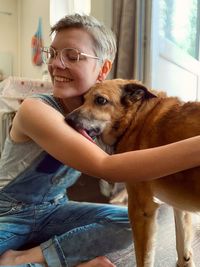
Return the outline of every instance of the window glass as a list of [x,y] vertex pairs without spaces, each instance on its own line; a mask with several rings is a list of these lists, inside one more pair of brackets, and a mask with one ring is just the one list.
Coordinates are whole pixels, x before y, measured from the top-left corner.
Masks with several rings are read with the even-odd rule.
[[50,0],[50,23],[51,27],[53,25],[60,19],[66,15],[75,13],[86,14],[90,14],[91,8],[91,0],[58,0]]
[[199,54],[199,11],[198,13],[199,0],[159,0],[160,12],[159,34],[163,37],[167,38],[179,47],[192,56],[198,60]]

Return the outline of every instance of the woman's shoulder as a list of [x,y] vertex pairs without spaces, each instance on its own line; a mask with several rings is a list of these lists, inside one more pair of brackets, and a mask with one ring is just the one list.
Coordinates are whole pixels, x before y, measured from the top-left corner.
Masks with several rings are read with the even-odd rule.
[[35,94],[28,98],[31,99],[36,99],[41,101],[49,105],[57,110],[63,114],[64,114],[64,111],[62,105],[60,103],[59,99],[55,97],[51,94]]
[[41,95],[40,96],[30,97],[26,98],[21,104],[13,120],[12,126],[10,132],[11,137],[14,141],[19,142],[26,141],[32,139],[31,133],[34,133],[36,137],[43,131],[45,127],[48,128],[51,123],[57,118],[63,118],[63,114],[59,106],[54,97]]

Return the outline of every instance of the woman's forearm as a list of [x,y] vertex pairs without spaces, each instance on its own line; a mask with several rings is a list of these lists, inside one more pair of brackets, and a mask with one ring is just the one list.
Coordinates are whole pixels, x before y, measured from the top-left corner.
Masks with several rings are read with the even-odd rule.
[[148,180],[154,179],[166,176],[180,171],[199,166],[200,164],[200,136],[195,137],[191,138],[185,140],[167,145],[149,149],[141,150],[108,156],[103,160],[102,165],[103,170],[101,176],[108,180],[113,181],[119,181],[132,182]]
[[[200,136],[193,137],[185,140],[159,147],[122,153],[119,154],[109,155],[103,151],[97,146],[85,139],[77,133],[72,134],[74,139],[71,143],[71,147],[68,146],[68,150],[71,151],[69,159],[68,160],[65,152],[62,157],[66,159],[65,163],[76,169],[93,176],[105,179],[109,181],[118,182],[134,182],[154,179],[162,177],[181,171],[195,167],[200,166]],[[78,142],[76,140],[80,138]]]

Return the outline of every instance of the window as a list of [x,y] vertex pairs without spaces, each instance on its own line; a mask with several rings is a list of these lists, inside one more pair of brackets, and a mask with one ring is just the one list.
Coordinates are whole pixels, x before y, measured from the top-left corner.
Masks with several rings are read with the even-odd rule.
[[193,57],[199,60],[199,40],[200,18],[198,15],[200,11],[200,0],[159,0],[160,18],[160,23],[159,32],[160,36],[168,39],[178,46],[180,48]]
[[74,13],[80,13],[89,14],[91,10],[91,0],[50,0],[50,25],[54,25],[57,21],[66,15]]

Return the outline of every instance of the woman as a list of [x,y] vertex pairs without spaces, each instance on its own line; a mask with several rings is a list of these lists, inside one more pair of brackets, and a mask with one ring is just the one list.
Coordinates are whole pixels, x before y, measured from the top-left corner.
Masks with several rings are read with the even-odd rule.
[[[0,258],[0,265],[10,265],[33,266],[25,263],[34,262],[41,266],[47,265],[52,267],[61,266],[104,267],[115,266],[107,258],[99,256],[128,247],[131,243],[131,231],[126,208],[109,205],[101,205],[85,203],[77,203],[69,201],[65,193],[66,188],[73,184],[80,175],[80,171],[95,177],[100,177],[112,182],[133,182],[154,179],[200,165],[200,136],[165,146],[146,150],[136,151],[110,156],[71,128],[64,121],[64,116],[82,104],[82,96],[92,85],[105,79],[110,71],[116,52],[116,46],[113,33],[93,18],[88,16],[81,16],[76,14],[63,18],[51,29],[55,36],[50,48],[43,50],[44,59],[48,66],[53,85],[53,96],[41,95],[26,99],[22,104],[14,119],[10,134],[5,145],[0,164],[0,187],[0,250],[2,254]],[[18,249],[29,244],[37,246],[29,250],[23,251],[14,251],[9,249]]]

